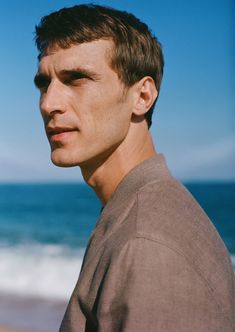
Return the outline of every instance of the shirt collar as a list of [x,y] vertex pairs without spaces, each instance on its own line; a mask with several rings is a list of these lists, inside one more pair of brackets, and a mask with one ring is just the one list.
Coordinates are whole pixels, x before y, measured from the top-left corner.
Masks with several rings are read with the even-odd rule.
[[123,178],[107,203],[102,209],[101,216],[102,219],[106,217],[114,209],[120,209],[120,206],[126,203],[128,199],[139,191],[143,187],[147,184],[154,181],[161,181],[164,179],[171,177],[171,175],[166,163],[165,158],[162,154],[157,154],[152,157],[145,160],[136,166],[127,174]]

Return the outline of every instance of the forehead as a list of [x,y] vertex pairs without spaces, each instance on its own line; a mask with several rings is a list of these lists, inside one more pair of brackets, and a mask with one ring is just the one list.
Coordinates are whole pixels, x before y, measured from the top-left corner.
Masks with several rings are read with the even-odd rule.
[[110,64],[111,54],[114,46],[112,41],[108,40],[100,39],[100,40],[74,45],[66,49],[63,49],[56,46],[48,48],[46,52],[42,57],[39,63],[39,71],[41,72],[53,70],[58,71],[65,69],[76,68],[76,66],[81,66],[88,69],[95,69],[104,70],[111,67],[108,65]]

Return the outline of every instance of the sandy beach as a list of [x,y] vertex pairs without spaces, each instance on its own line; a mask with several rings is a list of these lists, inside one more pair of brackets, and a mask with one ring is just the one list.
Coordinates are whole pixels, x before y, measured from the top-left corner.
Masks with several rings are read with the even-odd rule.
[[8,327],[0,326],[0,332],[26,332],[21,330]]
[[31,297],[14,296],[10,294],[0,294],[0,332],[47,332],[58,331],[62,319],[65,311],[66,306],[66,302],[57,300]]
[[24,332],[19,330],[18,330],[7,327],[0,326],[0,332]]

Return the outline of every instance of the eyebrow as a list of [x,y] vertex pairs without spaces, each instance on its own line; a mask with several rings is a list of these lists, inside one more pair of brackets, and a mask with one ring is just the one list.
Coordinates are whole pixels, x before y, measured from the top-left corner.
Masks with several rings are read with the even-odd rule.
[[80,75],[82,77],[87,77],[93,79],[98,79],[99,77],[99,75],[93,71],[83,68],[77,67],[79,68],[75,68],[69,69],[61,70],[58,75],[59,76],[63,77],[66,76]]
[[[78,67],[77,68],[65,69],[62,70],[58,72],[58,76],[60,80],[70,80],[82,78],[89,78],[93,80],[97,80],[101,78],[99,75],[93,71],[86,69]],[[34,79],[34,83],[37,88],[39,88],[43,85],[48,83],[52,80],[51,79],[50,75],[43,73],[39,70],[37,74],[35,75]]]

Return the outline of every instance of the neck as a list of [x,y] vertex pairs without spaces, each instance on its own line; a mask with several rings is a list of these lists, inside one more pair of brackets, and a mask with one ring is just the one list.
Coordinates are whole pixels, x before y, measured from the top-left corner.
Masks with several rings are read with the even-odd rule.
[[130,129],[126,137],[118,147],[102,162],[96,164],[83,166],[81,169],[84,179],[93,189],[96,193],[103,205],[105,205],[125,175],[129,173],[131,169],[132,169],[143,161],[155,155],[156,153],[151,136],[148,130],[146,122],[144,121],[141,129],[139,124],[132,124]]

